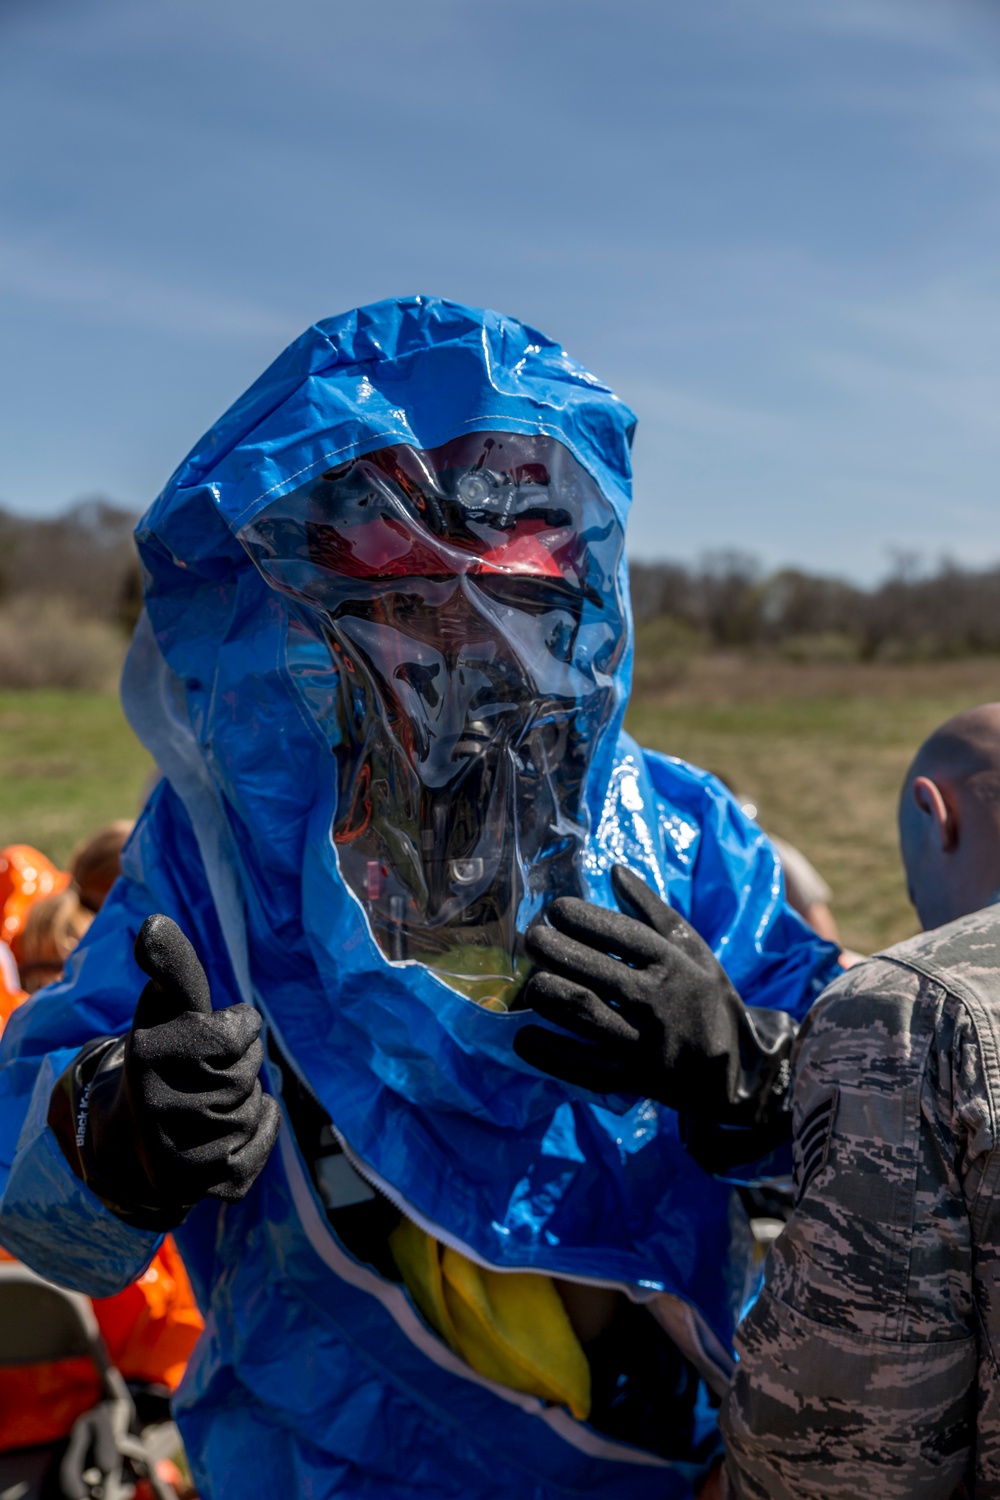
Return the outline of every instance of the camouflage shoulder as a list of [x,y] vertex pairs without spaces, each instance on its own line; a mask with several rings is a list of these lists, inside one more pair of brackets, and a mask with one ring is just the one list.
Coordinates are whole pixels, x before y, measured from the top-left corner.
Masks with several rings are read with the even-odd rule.
[[807,1014],[800,1035],[800,1049],[833,1032],[844,1038],[856,1031],[871,1039],[874,1031],[888,1027],[890,1032],[904,1031],[910,1023],[914,1007],[926,997],[928,986],[925,972],[895,960],[891,954],[878,954],[849,969],[826,989]]
[[1000,970],[1000,904],[993,904],[943,926],[919,934],[895,945],[876,955],[876,959],[913,967],[923,973],[945,981],[948,977],[968,971],[979,974]]

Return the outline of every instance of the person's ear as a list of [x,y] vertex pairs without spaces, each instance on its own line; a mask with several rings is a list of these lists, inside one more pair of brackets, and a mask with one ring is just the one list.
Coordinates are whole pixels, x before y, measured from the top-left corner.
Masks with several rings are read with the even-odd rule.
[[942,852],[949,852],[957,846],[958,836],[957,819],[940,787],[928,777],[920,775],[914,778],[911,787],[911,795],[930,832],[933,839]]

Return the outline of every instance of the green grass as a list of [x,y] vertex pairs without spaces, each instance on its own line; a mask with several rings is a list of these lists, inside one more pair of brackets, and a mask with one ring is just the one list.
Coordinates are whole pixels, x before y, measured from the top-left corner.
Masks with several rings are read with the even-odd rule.
[[1000,697],[1000,662],[986,660],[906,666],[798,665],[735,658],[694,659],[678,682],[633,700],[626,725],[642,744],[671,753],[717,772],[740,794],[757,803],[761,825],[795,844],[811,859],[833,888],[833,909],[845,944],[866,953],[904,938],[916,930],[916,919],[907,899],[897,848],[896,809],[901,781],[917,747],[942,720],[971,705]]
[[31,843],[62,865],[76,842],[111,819],[136,816],[153,767],[150,758],[131,732],[116,697],[104,694],[43,690],[0,692],[0,847],[15,842]]
[[[798,845],[829,881],[844,942],[866,952],[909,935],[915,928],[896,851],[895,810],[900,781],[916,747],[946,717],[975,703],[1000,698],[1000,662],[989,659],[920,665],[803,664],[732,657],[679,654],[640,634],[639,688],[629,712],[628,726],[641,742],[713,769],[758,805],[762,825]],[[111,818],[135,816],[153,765],[130,731],[115,698],[98,694],[39,691],[0,693],[0,842],[29,841],[61,863],[78,840]]]

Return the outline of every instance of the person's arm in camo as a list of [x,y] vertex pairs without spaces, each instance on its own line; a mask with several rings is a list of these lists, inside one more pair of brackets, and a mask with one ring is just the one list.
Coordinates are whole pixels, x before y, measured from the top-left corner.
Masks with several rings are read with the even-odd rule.
[[[903,962],[876,958],[839,981],[806,1019],[798,1046],[793,1085],[797,1204],[792,1220],[767,1257],[764,1290],[741,1326],[737,1340],[740,1362],[720,1417],[728,1451],[723,1494],[766,1500],[838,1500],[862,1496],[906,1500],[959,1495],[978,1469],[976,1493],[1000,1494],[1000,1442],[993,1349],[1000,1349],[1000,1287],[998,1283],[1000,1154],[993,1134],[998,1088],[996,1023],[981,1024],[989,1010],[951,992],[955,987]],[[985,1393],[977,1422],[977,1374]]]

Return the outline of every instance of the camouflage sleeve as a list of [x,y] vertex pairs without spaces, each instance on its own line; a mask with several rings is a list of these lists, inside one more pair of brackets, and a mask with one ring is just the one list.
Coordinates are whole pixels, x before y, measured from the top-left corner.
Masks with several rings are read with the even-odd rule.
[[1000,1141],[996,1135],[997,1116],[995,1090],[992,1098],[984,1077],[984,1052],[992,1061],[993,1079],[1000,1078],[1000,1050],[996,1034],[998,1021],[994,1006],[987,1015],[978,1003],[958,1018],[952,1073],[941,1079],[942,1090],[949,1084],[953,1092],[955,1117],[959,1127],[958,1167],[962,1180],[972,1239],[972,1295],[979,1348],[978,1395],[975,1495],[1000,1494],[1000,1260]]
[[934,980],[891,960],[877,959],[855,968],[829,990],[804,1023],[795,1063],[794,1102],[795,1212],[768,1256],[763,1291],[741,1326],[737,1343],[740,1361],[722,1411],[730,1492],[770,1500],[854,1500],[867,1494],[885,1500],[949,1497],[968,1476],[975,1440],[977,1359],[969,1218],[961,1175],[972,1167],[957,1149],[953,1085],[956,1055],[970,1101],[986,1097],[974,1039],[957,1037],[962,1007]]

